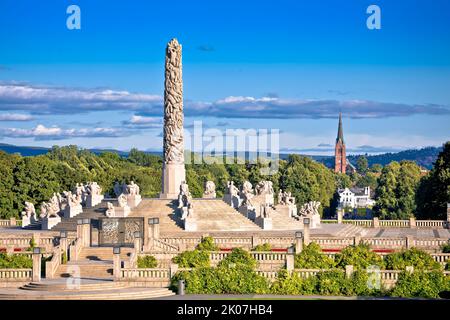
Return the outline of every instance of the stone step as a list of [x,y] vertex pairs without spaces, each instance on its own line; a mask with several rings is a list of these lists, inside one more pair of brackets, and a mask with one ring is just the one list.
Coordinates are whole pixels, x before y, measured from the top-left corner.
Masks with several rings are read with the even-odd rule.
[[124,288],[105,290],[69,291],[64,292],[42,291],[31,291],[16,289],[0,290],[0,300],[127,300],[152,299],[171,296],[175,294],[167,288],[144,288],[129,287]]
[[[83,248],[80,253],[79,256],[79,260],[105,260],[112,261],[113,259],[113,248],[111,247],[91,247],[87,248]],[[131,254],[133,250],[132,248],[126,248],[122,247],[121,249],[121,253],[120,255],[121,259],[128,259]]]
[[63,280],[59,279],[53,281],[51,280],[46,280],[42,282],[32,282],[20,288],[20,289],[24,290],[35,291],[50,291],[54,292],[65,291],[90,291],[105,290],[126,288],[129,287],[126,283],[109,280],[101,279],[97,280],[93,280],[78,278],[68,278]]
[[99,261],[82,260],[78,261],[71,262],[59,266],[56,272],[56,277],[62,277],[66,278],[72,276],[87,278],[111,278],[113,275],[113,265],[112,261]]

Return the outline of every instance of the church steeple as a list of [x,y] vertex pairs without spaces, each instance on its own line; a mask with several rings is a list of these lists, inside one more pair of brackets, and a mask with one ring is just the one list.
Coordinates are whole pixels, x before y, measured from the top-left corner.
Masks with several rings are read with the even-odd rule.
[[335,172],[344,173],[345,175],[346,171],[346,165],[347,167],[346,158],[346,149],[343,136],[342,115],[343,114],[339,113],[339,119],[338,132],[336,140],[335,151]]
[[338,132],[337,136],[336,143],[340,142],[344,144],[343,132],[342,123],[342,115],[340,111],[339,115],[339,119]]

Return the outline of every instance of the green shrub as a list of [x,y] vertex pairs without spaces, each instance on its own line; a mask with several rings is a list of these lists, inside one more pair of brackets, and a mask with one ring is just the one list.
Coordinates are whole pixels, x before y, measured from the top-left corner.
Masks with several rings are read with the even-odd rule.
[[368,266],[373,265],[379,266],[381,269],[384,265],[382,257],[370,250],[370,247],[366,244],[361,243],[356,246],[348,246],[341,251],[335,258],[336,266],[344,269],[346,265],[353,265],[355,269],[363,270],[367,268]]
[[276,281],[272,285],[270,290],[272,294],[291,295],[310,295],[315,294],[316,290],[316,277],[310,277],[306,279],[301,278],[298,274],[294,273],[290,276],[286,269],[281,269],[278,274]]
[[210,267],[210,255],[208,251],[203,251],[196,249],[195,250],[183,252],[173,258],[172,261],[177,264],[182,268]]
[[9,255],[5,253],[0,253],[0,269],[27,269],[32,268],[32,259],[25,255],[19,254],[13,254]]
[[249,268],[253,271],[255,269],[257,265],[257,261],[251,256],[249,252],[241,248],[235,248],[230,252],[232,253],[228,254],[226,258],[219,262],[218,266],[221,266],[232,267],[236,265],[244,266]]
[[418,271],[411,273],[405,271],[400,274],[397,282],[391,293],[392,296],[397,297],[415,297],[434,298],[438,298],[441,291],[447,290],[450,288],[448,279],[445,279],[445,275],[441,272],[437,271],[428,272]]
[[35,235],[33,235],[29,243],[30,248],[31,250],[29,251],[32,251],[34,247],[35,248],[37,246],[34,236]]
[[317,294],[324,295],[340,295],[342,289],[346,287],[346,282],[345,273],[340,270],[333,270],[327,271],[319,272],[316,277],[316,290]]
[[415,248],[409,249],[398,252],[392,253],[385,257],[385,263],[386,269],[393,270],[405,270],[407,266],[412,266],[418,270],[441,270],[441,265],[433,259],[433,257],[428,253],[422,250]]
[[295,268],[310,269],[329,269],[334,267],[334,260],[326,255],[322,253],[320,246],[316,243],[312,242],[302,250],[303,251],[295,256]]
[[442,247],[441,248],[443,253],[450,253],[450,243],[449,243],[442,245]]
[[270,243],[263,243],[265,244],[260,244],[256,246],[251,250],[254,251],[263,251],[261,252],[267,251],[271,251],[272,249],[272,247]]
[[140,268],[156,268],[158,264],[157,261],[157,260],[154,256],[148,255],[144,256],[139,256],[137,260],[137,267]]
[[214,239],[211,237],[210,236],[202,238],[201,242],[197,245],[196,249],[203,251],[218,251],[219,249],[215,243],[214,244]]
[[182,271],[177,273],[171,280],[171,288],[176,289],[178,285],[178,280],[185,279],[185,287],[186,293],[195,294],[249,294],[254,293],[261,294],[269,292],[269,284],[266,278],[259,275],[250,268],[241,264],[231,267],[226,266],[212,267],[199,267],[189,271]]

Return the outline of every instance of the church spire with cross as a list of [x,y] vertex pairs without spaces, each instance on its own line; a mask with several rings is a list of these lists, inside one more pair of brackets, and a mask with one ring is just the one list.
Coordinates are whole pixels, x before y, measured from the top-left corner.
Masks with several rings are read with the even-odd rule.
[[343,136],[342,115],[343,114],[339,113],[339,117],[338,132],[336,140],[335,151],[335,172],[337,172],[345,174],[346,172],[346,149]]

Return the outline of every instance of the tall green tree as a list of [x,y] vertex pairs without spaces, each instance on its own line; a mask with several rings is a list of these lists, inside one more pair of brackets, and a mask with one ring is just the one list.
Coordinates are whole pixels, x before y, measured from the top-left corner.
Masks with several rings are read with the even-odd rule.
[[416,211],[415,195],[420,182],[420,169],[417,164],[411,161],[402,161],[399,163],[395,161],[384,167],[380,176],[378,185],[376,189],[376,204],[374,210],[377,215],[383,219],[406,219],[414,215]]
[[366,156],[362,155],[360,156],[359,156],[356,162],[356,168],[359,173],[364,174],[368,171],[368,160]]
[[439,154],[433,168],[428,175],[422,178],[420,184],[416,197],[418,207],[417,212],[419,217],[423,219],[446,219],[447,203],[450,203],[450,141],[447,141],[444,145],[442,150]]

